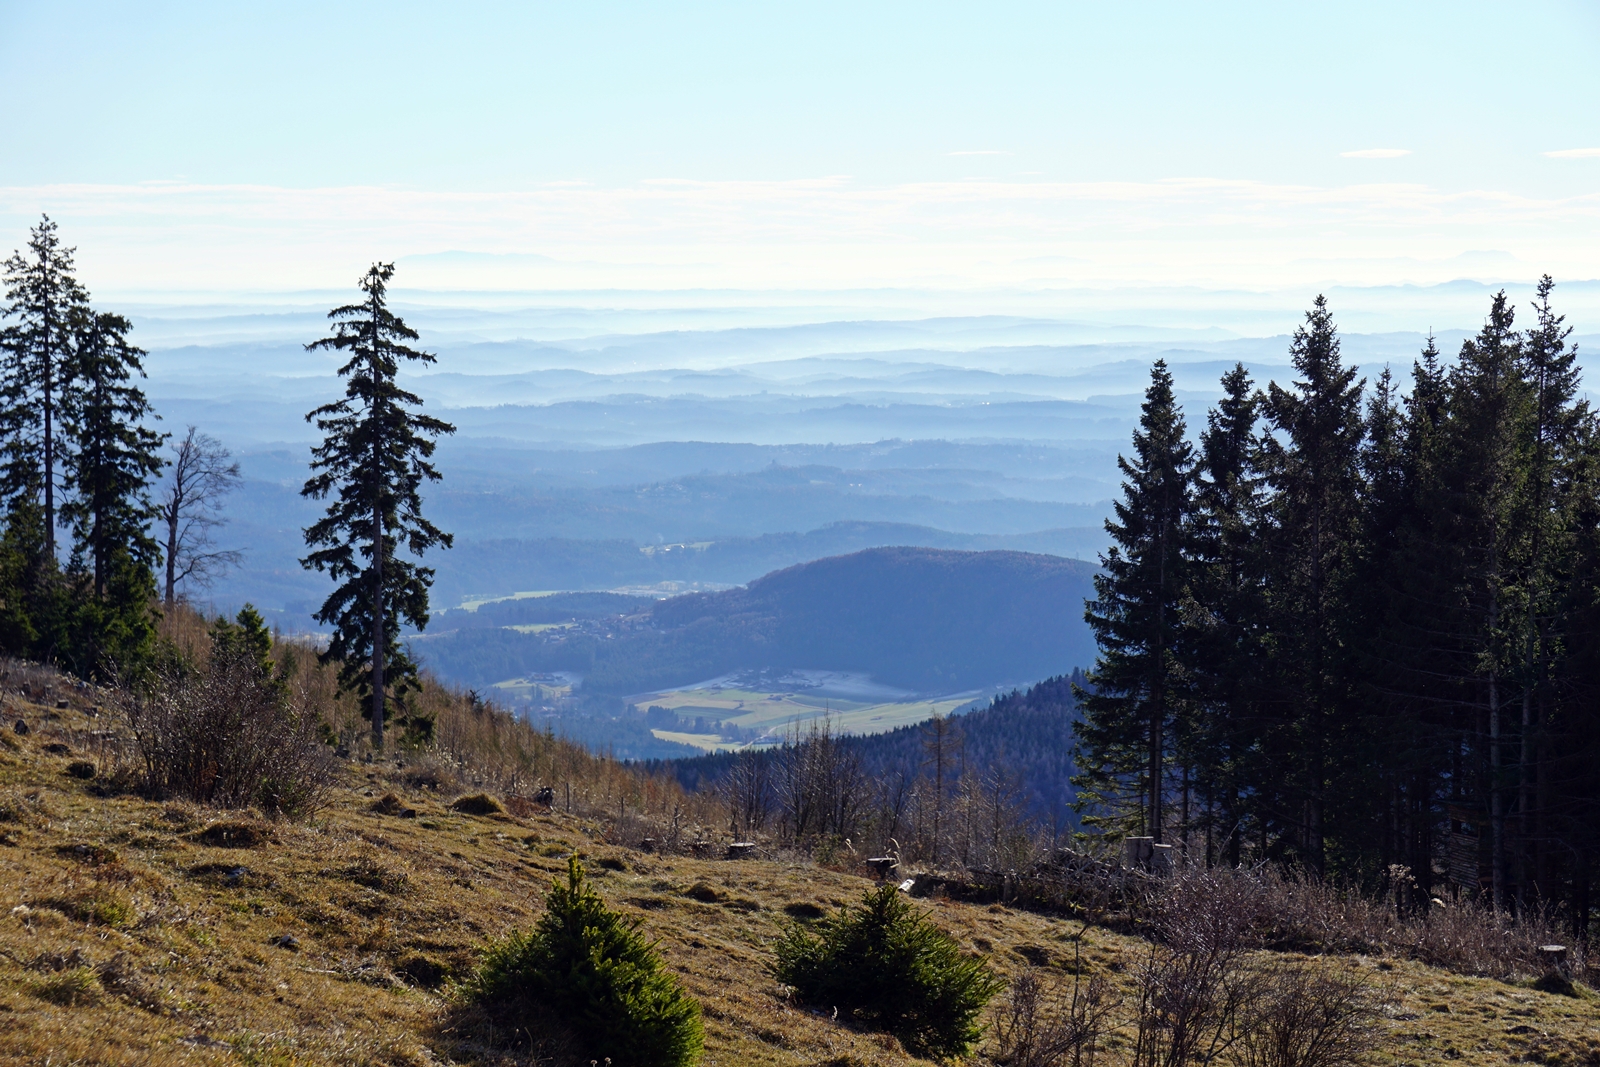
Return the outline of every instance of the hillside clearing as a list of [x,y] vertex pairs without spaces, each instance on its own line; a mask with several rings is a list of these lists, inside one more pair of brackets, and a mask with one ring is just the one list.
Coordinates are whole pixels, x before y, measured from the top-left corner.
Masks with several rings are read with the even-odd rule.
[[[872,883],[866,876],[781,857],[737,862],[648,854],[611,845],[605,825],[558,813],[467,815],[449,809],[454,795],[427,788],[415,765],[347,763],[331,807],[307,826],[276,824],[128,795],[68,773],[73,761],[96,760],[106,718],[8,697],[0,780],[0,1061],[33,1064],[421,1064],[523,1062],[451,1007],[447,979],[466,972],[483,942],[529,922],[572,849],[584,854],[596,885],[611,904],[637,916],[706,1011],[708,1066],[912,1063],[891,1039],[857,1032],[792,1004],[766,972],[771,943],[788,920],[857,900]],[[1394,984],[1400,997],[1386,1020],[1392,1062],[1427,1064],[1526,1061],[1572,1065],[1600,1062],[1600,1002],[1433,970],[1410,962],[1356,957],[1338,962]],[[1146,943],[1111,931],[1003,907],[927,901],[937,921],[1008,976],[1032,966],[1073,967],[1110,974],[1127,991]],[[11,729],[19,717],[34,728],[23,737]]]

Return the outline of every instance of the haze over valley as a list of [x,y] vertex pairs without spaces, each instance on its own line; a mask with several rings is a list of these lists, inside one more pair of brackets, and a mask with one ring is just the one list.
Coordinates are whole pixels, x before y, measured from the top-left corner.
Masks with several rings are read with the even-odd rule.
[[[402,380],[457,429],[436,454],[445,480],[427,494],[434,521],[457,537],[453,550],[436,555],[433,620],[417,652],[457,682],[488,689],[541,671],[537,656],[521,662],[504,646],[474,657],[441,651],[499,640],[462,620],[465,606],[534,592],[616,591],[647,599],[734,587],[792,565],[891,544],[963,551],[1019,551],[1093,562],[1108,543],[1102,526],[1122,479],[1115,465],[1137,420],[1151,361],[1166,359],[1195,434],[1226,370],[1242,361],[1258,383],[1290,380],[1286,336],[1299,317],[1302,291],[1124,288],[948,294],[933,292],[544,292],[401,289],[396,304],[439,362]],[[168,426],[197,425],[219,436],[240,461],[245,481],[231,497],[219,542],[242,551],[242,564],[199,595],[225,612],[249,601],[285,632],[312,632],[323,583],[297,564],[318,506],[299,496],[313,430],[304,415],[332,389],[334,356],[305,350],[333,293],[253,297],[128,295],[122,305],[151,349],[149,393]],[[1526,297],[1528,285],[1494,276],[1423,286],[1342,286],[1330,290],[1345,321],[1344,354],[1371,379],[1386,366],[1407,374],[1431,327],[1442,350],[1457,347],[1497,285]],[[1579,328],[1600,318],[1600,284],[1577,282],[1562,290]],[[444,282],[462,262],[492,269],[496,257],[422,257],[400,266]],[[1082,647],[1038,676],[1088,665]],[[962,691],[917,686],[918,698],[945,699]],[[999,671],[982,686],[1036,680]],[[848,665],[824,660],[800,666],[839,671]]]

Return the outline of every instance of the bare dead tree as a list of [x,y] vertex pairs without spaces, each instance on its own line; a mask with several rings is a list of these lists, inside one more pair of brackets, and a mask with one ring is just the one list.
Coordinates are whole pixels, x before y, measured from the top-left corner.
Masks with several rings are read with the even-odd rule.
[[190,424],[184,437],[172,446],[174,459],[157,508],[165,531],[165,572],[164,602],[169,608],[175,603],[178,584],[186,582],[205,587],[223,570],[237,565],[243,556],[235,550],[217,550],[211,534],[226,522],[219,511],[223,498],[241,482],[239,465],[220,442]]
[[770,760],[767,753],[745,751],[737,756],[733,765],[718,787],[728,807],[731,832],[740,840],[747,839],[754,832],[763,829],[771,811],[773,800],[773,786]]
[[784,745],[776,754],[774,790],[785,839],[798,843],[821,837],[850,838],[856,836],[868,811],[872,786],[856,749],[843,743],[842,736],[835,734],[831,719],[812,720],[804,730],[796,723]]

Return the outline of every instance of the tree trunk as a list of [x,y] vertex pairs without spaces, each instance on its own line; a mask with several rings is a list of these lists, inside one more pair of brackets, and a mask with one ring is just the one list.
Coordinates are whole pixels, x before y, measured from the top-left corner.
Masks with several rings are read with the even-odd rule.
[[375,505],[373,518],[374,538],[374,587],[372,613],[372,725],[374,747],[381,751],[384,741],[385,687],[384,670],[385,635],[384,629],[385,613],[383,578],[384,539],[381,513]]
[[1162,824],[1162,784],[1164,705],[1164,689],[1158,679],[1153,695],[1150,727],[1149,772],[1149,824],[1146,829],[1155,844],[1163,843]]
[[176,557],[178,536],[178,506],[175,498],[171,509],[166,516],[167,524],[167,540],[166,547],[164,604],[169,611],[175,606]]
[[1159,597],[1154,655],[1155,659],[1151,697],[1151,715],[1149,749],[1149,824],[1147,832],[1156,844],[1163,843],[1162,826],[1162,775],[1164,739],[1163,734],[1165,714],[1165,655],[1167,579],[1167,527],[1163,521],[1157,537]]
[[1504,827],[1505,821],[1501,780],[1501,722],[1497,676],[1491,671],[1488,681],[1489,705],[1488,711],[1490,794],[1492,903],[1497,912],[1505,905]]
[[50,341],[47,322],[46,329],[43,392],[44,440],[45,537],[47,555],[53,562],[55,555],[54,461],[52,362],[49,349]]

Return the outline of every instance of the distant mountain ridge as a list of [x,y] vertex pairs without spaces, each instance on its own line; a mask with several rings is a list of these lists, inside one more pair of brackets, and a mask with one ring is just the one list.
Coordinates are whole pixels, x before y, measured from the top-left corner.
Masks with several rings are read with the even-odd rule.
[[[556,589],[599,589],[649,585],[670,581],[739,585],[785,567],[871,548],[907,546],[968,551],[1010,550],[1093,560],[1107,539],[1100,525],[1084,525],[1017,534],[958,533],[909,523],[840,520],[802,533],[771,533],[757,536],[646,546],[622,539],[597,541],[560,538],[483,540],[459,539],[436,586],[439,606],[448,606],[468,594]],[[445,616],[439,619],[443,629],[455,627]]]
[[539,671],[563,670],[583,674],[585,692],[631,694],[693,683],[744,669],[818,669],[869,673],[879,682],[921,692],[950,693],[1008,683],[1024,684],[1092,661],[1094,643],[1082,614],[1096,567],[1085,561],[1014,551],[979,552],[884,546],[777,570],[738,589],[680,596],[657,602],[638,615],[617,617],[605,628],[525,634],[505,629],[464,629],[417,639],[415,647],[426,663],[447,679],[478,685]]

